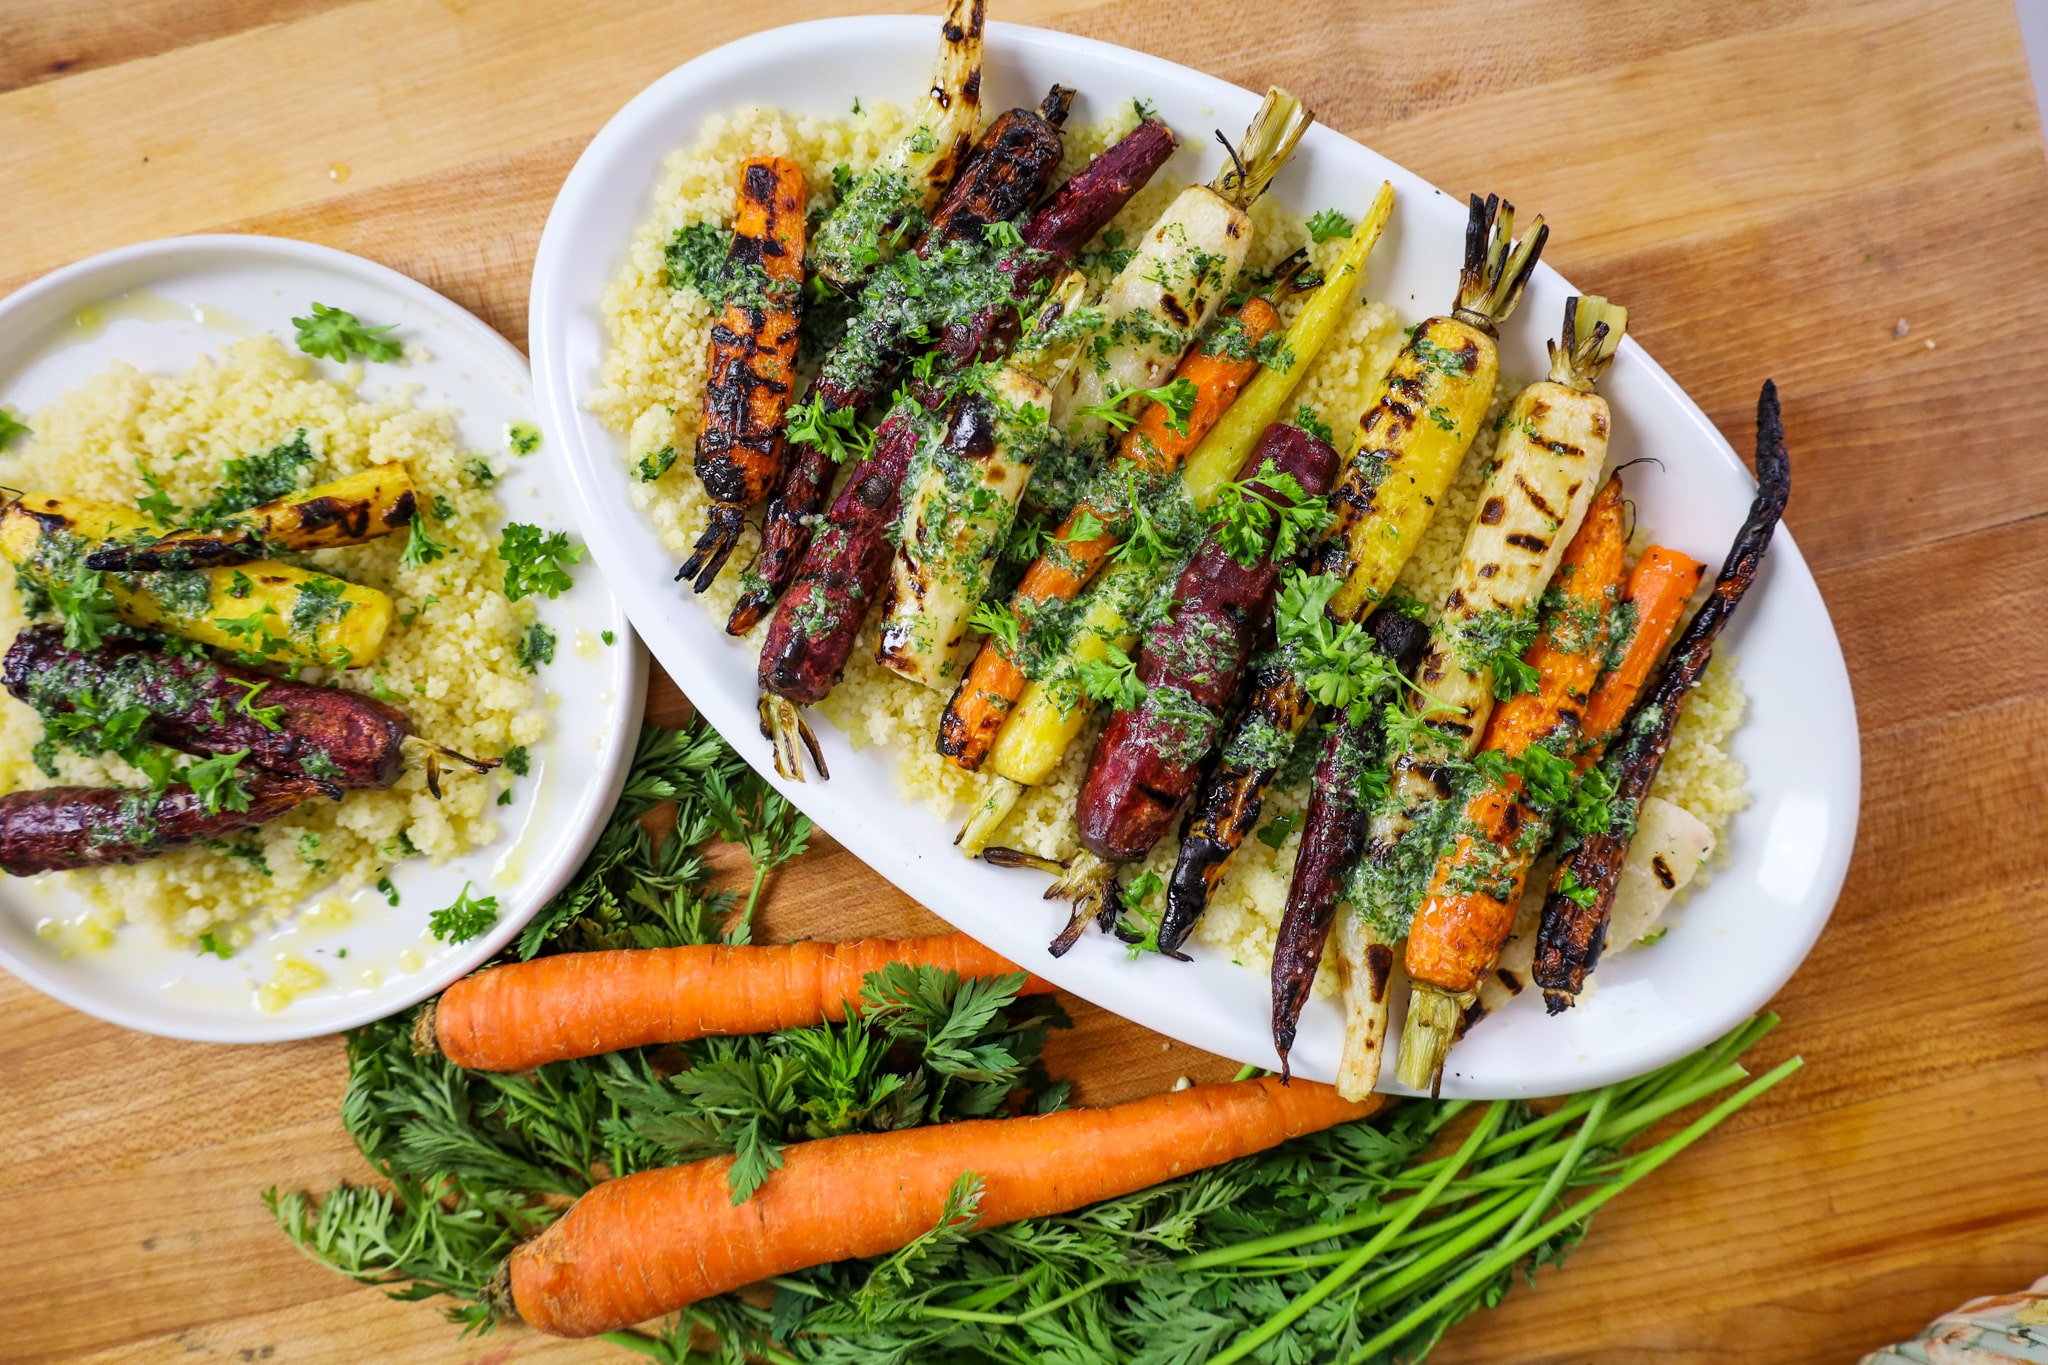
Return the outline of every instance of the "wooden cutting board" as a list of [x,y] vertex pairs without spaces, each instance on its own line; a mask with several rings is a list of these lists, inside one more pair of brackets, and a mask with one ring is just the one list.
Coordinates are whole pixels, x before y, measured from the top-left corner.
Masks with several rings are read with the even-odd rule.
[[[2032,294],[2048,280],[2048,166],[2009,0],[1962,3],[1630,0],[1384,0],[1369,6],[1001,0],[994,16],[1119,41],[1254,87],[1284,81],[1330,122],[1449,189],[1495,188],[1556,225],[1548,258],[1581,286],[1627,300],[1633,330],[1744,450],[1759,380],[1779,381],[1799,477],[1790,520],[1829,600],[1856,685],[1867,781],[1857,858],[1828,934],[1775,1004],[1787,1020],[1762,1057],[1804,1053],[1809,1069],[1604,1213],[1570,1263],[1454,1333],[1436,1361],[1844,1362],[1969,1296],[2013,1289],[2048,1269],[2048,799],[2048,702],[2039,643],[2048,556],[2048,336]],[[669,67],[753,29],[868,5],[431,0],[12,0],[0,9],[0,294],[86,253],[167,234],[227,230],[293,235],[355,251],[417,276],[523,343],[529,266],[553,193],[589,136],[629,97]],[[0,1361],[561,1362],[625,1359],[610,1347],[547,1342],[517,1330],[462,1344],[430,1305],[397,1304],[302,1260],[270,1225],[256,1192],[364,1174],[335,1119],[344,1069],[338,1040],[237,1049],[160,1041],[93,1022],[0,977],[0,1184],[16,1230],[0,1247]],[[774,889],[768,932],[831,937],[928,930],[938,921],[823,839]],[[1232,1068],[1082,1005],[1054,1061],[1093,1103]],[[654,711],[678,719],[686,703],[663,685]]]

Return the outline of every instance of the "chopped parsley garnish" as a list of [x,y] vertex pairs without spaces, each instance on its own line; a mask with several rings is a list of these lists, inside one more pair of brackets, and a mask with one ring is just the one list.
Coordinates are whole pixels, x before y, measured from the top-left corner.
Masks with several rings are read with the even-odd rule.
[[298,348],[307,355],[346,363],[352,354],[360,354],[372,362],[381,363],[399,359],[404,344],[386,335],[395,330],[396,324],[374,327],[366,326],[351,312],[314,302],[311,317],[292,317]]
[[534,674],[542,664],[553,663],[557,646],[557,634],[544,624],[536,623],[528,628],[515,647],[515,659],[527,671]]
[[456,944],[468,941],[485,933],[498,921],[499,907],[495,896],[471,897],[470,882],[466,882],[455,903],[431,913],[429,921],[430,932],[443,943]]
[[1304,404],[1298,408],[1294,418],[1294,425],[1325,442],[1334,445],[1334,433],[1328,423],[1324,422],[1312,407]]
[[503,759],[506,768],[515,775],[523,777],[530,773],[530,753],[525,745],[514,745],[506,750]]
[[1074,677],[1082,692],[1091,699],[1109,704],[1119,710],[1132,710],[1143,703],[1148,689],[1136,676],[1137,663],[1122,649],[1111,641],[1103,658],[1078,660],[1074,667]]
[[212,955],[224,960],[232,958],[234,954],[234,948],[225,942],[212,930],[206,930],[197,939],[196,952],[202,955]]
[[1659,925],[1649,933],[1642,936],[1636,940],[1636,946],[1643,947],[1651,946],[1660,941],[1668,934],[1670,926],[1666,925]]
[[326,861],[317,854],[321,843],[318,833],[308,832],[300,835],[296,845],[302,862],[316,873],[325,869]]
[[315,456],[307,442],[305,428],[300,428],[290,440],[280,443],[262,454],[230,459],[222,465],[221,482],[212,499],[205,506],[194,509],[190,519],[196,527],[205,528],[246,509],[287,496],[299,489],[301,470],[315,462]]
[[1328,615],[1328,603],[1343,584],[1336,574],[1309,575],[1298,571],[1289,574],[1276,601],[1275,626],[1277,639],[1287,653],[1292,669],[1313,698],[1322,705],[1346,708],[1354,723],[1361,723],[1380,696],[1400,679],[1393,662],[1380,652],[1372,635],[1357,621],[1338,623]]
[[1226,551],[1240,564],[1251,567],[1269,555],[1276,561],[1288,560],[1329,518],[1326,498],[1308,495],[1294,475],[1280,472],[1269,458],[1251,478],[1224,483],[1218,488],[1206,514]]
[[1560,871],[1557,887],[1560,894],[1582,907],[1590,907],[1594,905],[1598,897],[1597,889],[1581,884],[1568,866]]
[[505,430],[506,445],[515,455],[523,457],[531,454],[540,447],[542,440],[541,430],[529,421],[515,420],[508,423]]
[[316,749],[309,752],[299,759],[299,768],[309,777],[322,781],[338,781],[344,774],[342,769],[326,752]]
[[265,729],[273,732],[281,729],[286,708],[276,705],[257,707],[252,705],[256,698],[271,685],[270,680],[250,681],[234,678],[227,678],[230,683],[243,689],[243,695],[234,702],[234,710],[254,720]]
[[983,228],[983,237],[986,242],[992,245],[1005,248],[1017,248],[1025,244],[1020,230],[1014,222],[1006,221],[997,221],[985,224]]
[[615,645],[616,641],[616,634],[611,630],[607,629],[600,632],[600,637],[603,643],[608,647]]
[[663,251],[670,289],[692,288],[708,298],[713,297],[713,287],[723,270],[729,239],[729,232],[714,222],[697,222],[677,229]]
[[1313,243],[1320,244],[1333,239],[1349,238],[1354,230],[1352,220],[1334,209],[1325,209],[1314,214],[1307,221],[1306,225]]
[[213,623],[217,629],[243,643],[242,656],[259,662],[290,643],[288,636],[272,631],[271,623],[282,621],[274,606],[266,601],[252,613],[243,617],[216,617]]
[[173,524],[180,513],[180,508],[165,492],[157,476],[151,472],[139,457],[136,463],[139,474],[150,493],[136,500],[137,509],[162,524]]
[[375,885],[378,892],[384,896],[389,906],[395,907],[400,904],[400,894],[387,874],[380,876]]
[[355,603],[344,596],[349,585],[338,579],[319,577],[305,580],[299,584],[292,608],[291,629],[297,635],[312,636],[323,626],[340,620],[354,609]]
[[455,519],[457,511],[444,495],[437,493],[432,496],[432,510],[434,518],[444,522]]
[[250,751],[243,749],[189,765],[178,774],[193,790],[209,813],[217,813],[224,809],[230,811],[248,811],[251,799],[235,772]]
[[400,558],[401,566],[408,569],[417,569],[446,556],[446,547],[431,537],[426,528],[425,519],[416,511],[411,519],[407,540]]
[[1019,646],[1020,622],[1015,614],[1004,604],[985,599],[976,608],[970,618],[970,626],[1001,642],[1013,655]]
[[44,588],[51,604],[63,618],[65,643],[68,648],[86,650],[97,648],[108,630],[116,624],[113,600],[107,586],[105,573],[85,568],[82,559],[67,580],[52,579]]
[[1471,674],[1492,672],[1492,691],[1497,700],[1506,700],[1520,694],[1536,691],[1539,685],[1538,671],[1521,658],[1533,642],[1539,625],[1536,611],[1513,612],[1501,606],[1478,613],[1455,626],[1453,635],[1458,662]]
[[0,449],[4,449],[18,436],[32,433],[32,429],[22,422],[8,408],[0,407]]
[[849,408],[826,408],[823,394],[818,394],[807,403],[798,403],[790,408],[785,428],[787,440],[815,448],[839,464],[866,457],[874,447],[875,433],[861,425],[857,411]]
[[1134,413],[1123,410],[1124,404],[1133,397],[1141,397],[1164,406],[1170,414],[1166,425],[1177,434],[1187,436],[1193,407],[1197,398],[1197,391],[1192,379],[1179,375],[1166,385],[1151,389],[1123,388],[1114,390],[1100,403],[1080,409],[1079,415],[1097,418],[1117,431],[1127,431],[1138,419]]
[[1300,823],[1301,814],[1298,810],[1278,816],[1258,830],[1255,837],[1268,848],[1278,851],[1283,845],[1287,838]]
[[565,531],[545,532],[533,525],[514,523],[505,528],[498,552],[505,565],[504,592],[512,602],[537,593],[553,600],[572,586],[572,579],[567,567],[581,561],[585,547],[573,544]]
[[677,449],[671,444],[642,456],[636,467],[636,477],[643,482],[652,482],[658,479],[676,463]]

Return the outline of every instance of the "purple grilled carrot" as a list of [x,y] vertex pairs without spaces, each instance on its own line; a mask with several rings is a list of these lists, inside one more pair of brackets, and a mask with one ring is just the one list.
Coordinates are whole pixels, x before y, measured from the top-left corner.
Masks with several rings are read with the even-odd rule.
[[[1328,932],[1343,895],[1345,877],[1364,849],[1370,805],[1366,789],[1366,777],[1384,761],[1383,711],[1376,705],[1356,720],[1342,710],[1334,714],[1311,785],[1311,795],[1271,966],[1273,1035],[1285,1078],[1299,1018],[1321,963]],[[1366,624],[1381,654],[1392,660],[1402,676],[1411,677],[1429,639],[1429,630],[1420,622],[1393,610],[1380,610]]]
[[324,790],[314,779],[251,776],[240,783],[247,800],[245,809],[212,808],[189,786],[174,784],[158,795],[142,789],[63,787],[19,791],[0,798],[0,870],[15,877],[101,865],[129,864],[264,823],[281,816]]

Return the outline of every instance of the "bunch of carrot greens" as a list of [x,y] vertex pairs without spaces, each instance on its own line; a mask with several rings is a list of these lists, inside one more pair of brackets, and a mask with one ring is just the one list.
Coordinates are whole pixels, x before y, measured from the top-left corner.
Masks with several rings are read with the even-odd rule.
[[[1752,1080],[1737,1059],[1776,1022],[1766,1016],[1655,1073],[1571,1097],[1541,1113],[1520,1102],[1409,1102],[1381,1124],[1353,1123],[1067,1215],[986,1228],[977,1224],[980,1178],[963,1171],[935,1228],[892,1256],[822,1266],[689,1307],[657,1335],[617,1332],[606,1339],[671,1365],[726,1363],[1129,1361],[1166,1365],[1237,1361],[1418,1361],[1452,1323],[1504,1296],[1516,1271],[1563,1258],[1597,1209],[1799,1067],[1795,1058]],[[869,977],[860,1011],[841,1024],[624,1052],[512,1074],[470,1072],[410,1050],[406,1017],[353,1032],[343,1124],[390,1188],[342,1185],[321,1198],[270,1191],[264,1196],[287,1234],[314,1258],[403,1299],[453,1298],[448,1317],[470,1329],[488,1329],[487,1279],[506,1254],[601,1179],[717,1153],[738,1154],[729,1182],[736,1203],[770,1177],[787,1142],[1063,1104],[1066,1086],[1048,1084],[1038,1056],[1049,1025],[1065,1023],[1047,997],[1018,1000],[1021,976],[969,982],[929,968],[900,965]],[[767,870],[801,851],[808,827],[706,726],[644,734],[619,811],[582,871],[521,938],[519,953],[742,940]],[[703,846],[715,835],[747,846],[757,871],[747,901],[712,891]],[[1669,1136],[1631,1153],[1625,1147],[1671,1116],[1710,1100],[1712,1107]],[[665,800],[676,802],[674,832],[656,841],[641,818]]]

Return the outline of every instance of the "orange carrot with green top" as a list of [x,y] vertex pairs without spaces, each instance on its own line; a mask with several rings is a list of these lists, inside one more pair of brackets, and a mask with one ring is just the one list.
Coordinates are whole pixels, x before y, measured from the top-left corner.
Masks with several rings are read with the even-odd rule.
[[[1149,402],[1117,446],[1116,461],[1145,479],[1172,474],[1217,423],[1261,367],[1255,350],[1282,322],[1277,310],[1264,298],[1254,296],[1206,342],[1185,356],[1174,377],[1191,382],[1196,394],[1182,430],[1167,404]],[[1091,582],[1123,539],[1113,527],[1117,513],[1083,503],[1075,505],[1052,536],[1052,544],[1028,568],[1008,604],[1019,622],[1020,641],[1038,611],[1049,604],[1073,600]],[[969,772],[977,769],[1025,685],[1025,674],[1014,658],[1016,649],[992,635],[978,652],[941,718],[937,749]]]
[[1059,1213],[1133,1192],[1373,1113],[1379,1097],[1345,1102],[1327,1085],[1267,1078],[1195,1087],[1109,1107],[812,1140],[785,1148],[783,1163],[746,1203],[733,1204],[727,1179],[732,1156],[647,1171],[598,1185],[539,1236],[514,1250],[494,1283],[494,1296],[527,1324],[552,1335],[584,1338],[646,1321],[732,1289],[816,1265],[892,1252],[937,1226],[956,1180],[971,1173],[982,1185],[975,1216],[980,1228]]
[[[971,978],[1021,973],[1020,968],[962,933],[912,939],[729,946],[721,945],[567,953],[493,967],[455,983],[421,1016],[415,1040],[423,1050],[440,1052],[458,1066],[485,1071],[514,1071],[633,1047],[722,1035],[760,1033],[845,1019],[847,1002],[859,1002],[865,977],[895,962],[925,965]],[[1020,994],[1051,992],[1046,981],[1027,976]]]
[[1705,565],[1681,553],[1658,545],[1647,549],[1631,573],[1624,601],[1634,612],[1633,629],[1623,658],[1602,680],[1585,708],[1583,734],[1602,743],[1624,716],[1647,681],[1704,574]]

